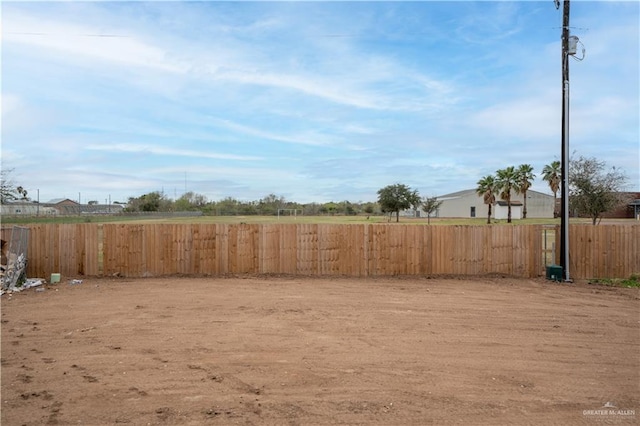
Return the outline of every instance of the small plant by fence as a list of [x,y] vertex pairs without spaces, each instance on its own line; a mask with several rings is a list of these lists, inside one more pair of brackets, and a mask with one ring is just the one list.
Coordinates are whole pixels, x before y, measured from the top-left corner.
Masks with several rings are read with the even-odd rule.
[[[87,224],[42,224],[30,226],[28,276],[33,277],[46,277],[53,272],[59,272],[66,276],[94,276],[118,274],[131,277],[172,275],[277,274],[363,276],[415,275],[468,275],[501,274],[522,277],[544,276],[551,249],[549,235],[553,230],[555,242],[559,230],[538,225],[492,226],[443,226],[367,224]],[[640,225],[572,225],[570,233],[570,271],[573,278],[611,277],[622,278],[640,271]]]

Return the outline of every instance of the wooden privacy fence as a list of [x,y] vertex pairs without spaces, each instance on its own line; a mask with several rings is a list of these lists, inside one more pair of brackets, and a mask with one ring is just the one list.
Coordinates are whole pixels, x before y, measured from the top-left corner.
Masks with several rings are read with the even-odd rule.
[[[569,272],[572,277],[579,278],[627,278],[632,274],[640,274],[640,225],[636,224],[620,225],[583,225],[570,225],[569,260]],[[557,235],[557,241],[561,241]]]
[[[372,224],[335,225],[331,224],[44,224],[30,226],[28,276],[33,277],[48,277],[53,271],[68,276],[94,276],[118,274],[130,277],[159,276],[164,275],[277,274],[367,276],[404,275],[438,275],[442,274],[475,275],[496,273],[522,277],[544,276],[545,270],[545,229],[542,225],[486,226],[443,226]],[[570,273],[573,278],[624,277],[640,271],[640,225],[570,225]],[[555,241],[559,241],[557,227],[550,230],[555,233]]]

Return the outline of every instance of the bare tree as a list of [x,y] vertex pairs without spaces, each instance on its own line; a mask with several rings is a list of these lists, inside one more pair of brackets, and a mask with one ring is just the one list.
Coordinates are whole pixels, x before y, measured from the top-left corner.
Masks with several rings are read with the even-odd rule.
[[14,170],[15,169],[2,169],[0,172],[0,202],[3,203],[16,200],[28,200],[28,191],[21,186],[17,186],[11,176]]
[[577,214],[586,216],[591,218],[594,226],[600,222],[603,213],[613,210],[625,202],[626,198],[622,191],[626,183],[627,177],[622,171],[613,167],[607,171],[605,162],[592,158],[586,158],[581,156],[576,160],[572,160],[569,169],[569,201],[571,209]]

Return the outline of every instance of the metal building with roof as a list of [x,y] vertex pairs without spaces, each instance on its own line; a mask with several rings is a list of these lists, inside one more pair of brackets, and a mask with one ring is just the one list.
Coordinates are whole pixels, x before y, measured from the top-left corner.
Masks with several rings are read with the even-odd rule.
[[[475,189],[469,189],[442,195],[437,197],[442,203],[437,213],[437,217],[458,218],[462,218],[487,217],[488,207],[484,202],[482,197],[478,195]],[[527,218],[553,218],[554,206],[555,201],[553,195],[546,194],[532,190],[527,190]],[[524,205],[522,194],[517,194],[513,193],[511,198],[512,212],[512,219],[517,219],[521,218]],[[496,203],[492,207],[492,218],[497,219],[507,219],[507,204],[496,196]]]

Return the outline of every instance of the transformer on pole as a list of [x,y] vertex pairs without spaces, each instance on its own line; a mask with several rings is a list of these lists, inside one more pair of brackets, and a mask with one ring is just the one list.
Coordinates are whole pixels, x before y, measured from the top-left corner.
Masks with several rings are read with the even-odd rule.
[[[570,35],[569,19],[570,17],[570,0],[564,0],[563,5],[562,48],[562,124],[561,129],[562,133],[561,140],[561,223],[561,248],[560,265],[562,268],[562,276],[564,281],[570,282],[569,253],[569,104],[570,95],[569,76],[569,55],[579,61],[583,60],[585,56],[585,51],[584,47],[577,36]],[[576,57],[579,42],[582,46],[582,57]],[[557,9],[559,8],[560,0],[554,0]]]

